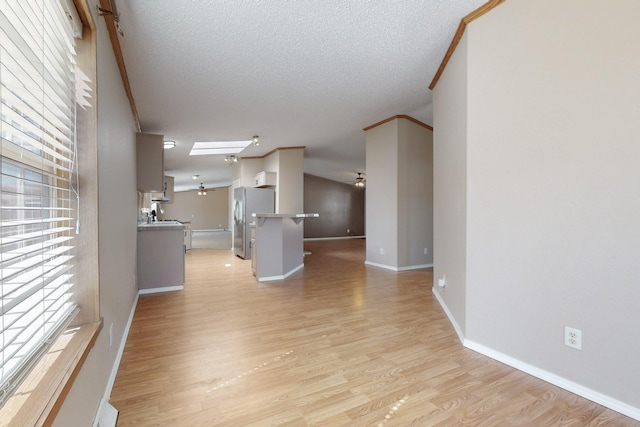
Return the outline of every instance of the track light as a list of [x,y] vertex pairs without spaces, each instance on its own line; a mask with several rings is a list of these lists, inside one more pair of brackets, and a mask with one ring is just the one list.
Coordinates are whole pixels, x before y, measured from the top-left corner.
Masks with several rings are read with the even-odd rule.
[[239,160],[238,159],[235,155],[227,155],[225,158],[225,162],[231,163],[235,163]]
[[259,137],[258,135],[254,135],[252,141],[254,146],[259,146]]

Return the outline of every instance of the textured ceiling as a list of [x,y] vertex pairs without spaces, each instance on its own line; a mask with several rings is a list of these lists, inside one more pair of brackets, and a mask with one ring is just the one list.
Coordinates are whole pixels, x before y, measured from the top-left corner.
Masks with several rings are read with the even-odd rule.
[[[432,125],[432,96],[428,86],[442,60],[461,18],[483,4],[485,0],[379,0],[193,0],[187,1],[117,0],[123,36],[120,41],[132,91],[143,131],[162,134],[176,141],[177,147],[165,152],[165,172],[175,177],[176,191],[196,188],[202,181],[207,188],[231,184],[230,169],[221,156],[187,156],[194,141],[250,139],[254,135],[260,135],[260,146],[247,148],[239,156],[261,156],[278,147],[306,146],[304,172],[340,181],[353,182],[358,171],[366,172],[364,127],[398,114],[406,114]],[[197,183],[189,177],[199,173]]]

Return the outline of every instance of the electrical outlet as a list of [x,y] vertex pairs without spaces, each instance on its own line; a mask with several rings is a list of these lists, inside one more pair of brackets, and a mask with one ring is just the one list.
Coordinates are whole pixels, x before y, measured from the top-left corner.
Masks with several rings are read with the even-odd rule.
[[576,349],[581,351],[582,345],[582,334],[580,330],[573,328],[569,327],[565,327],[564,340],[565,345]]
[[347,234],[350,234],[350,229],[349,228],[346,230]]
[[444,275],[443,274],[442,278],[438,279],[438,286],[443,288],[446,287],[446,276]]
[[427,255],[428,253],[428,248],[424,248],[424,255]]
[[384,248],[380,248],[379,253],[381,254],[379,255],[384,255],[385,251],[384,253]]

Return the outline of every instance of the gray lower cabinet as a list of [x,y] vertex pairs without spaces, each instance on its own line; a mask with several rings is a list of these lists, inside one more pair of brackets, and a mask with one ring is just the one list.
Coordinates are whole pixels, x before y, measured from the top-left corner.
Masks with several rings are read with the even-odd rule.
[[185,273],[184,225],[168,226],[139,225],[138,229],[137,250],[137,263],[138,287],[141,293],[163,292],[183,289]]

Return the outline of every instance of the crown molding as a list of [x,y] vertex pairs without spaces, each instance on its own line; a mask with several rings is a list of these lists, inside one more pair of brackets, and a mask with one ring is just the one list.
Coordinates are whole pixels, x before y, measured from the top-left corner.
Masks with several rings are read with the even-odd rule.
[[[127,97],[129,101],[133,116],[138,132],[142,132],[139,117],[131,89],[119,40],[114,18],[113,14],[103,14],[116,60]],[[103,9],[110,10],[111,7],[110,0],[100,0],[99,6]]]
[[449,60],[453,54],[459,42],[463,35],[467,25],[471,22],[487,13],[505,1],[506,0],[489,0],[489,1],[477,9],[465,16],[461,21],[456,32],[444,57],[429,87],[430,91],[434,89]]
[[396,119],[405,119],[410,121],[429,130],[433,131],[433,127],[418,120],[410,116],[406,115],[395,115],[379,122],[373,124],[369,126],[364,128],[363,131],[367,131],[381,125]]
[[274,153],[278,151],[285,150],[298,149],[302,149],[307,148],[304,146],[294,146],[290,147],[280,147],[276,148],[261,156],[257,156],[241,157],[241,159],[261,159],[265,158]]

